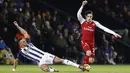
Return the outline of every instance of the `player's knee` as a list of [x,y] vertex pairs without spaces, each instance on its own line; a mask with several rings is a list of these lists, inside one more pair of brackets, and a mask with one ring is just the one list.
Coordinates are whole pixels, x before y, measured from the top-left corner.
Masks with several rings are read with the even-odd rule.
[[89,63],[94,63],[94,58],[90,57],[89,59]]
[[54,63],[62,63],[62,60],[64,60],[58,57],[55,57],[54,59]]
[[91,56],[92,52],[91,54],[91,50],[87,50],[89,51],[86,51],[86,55],[89,56]]

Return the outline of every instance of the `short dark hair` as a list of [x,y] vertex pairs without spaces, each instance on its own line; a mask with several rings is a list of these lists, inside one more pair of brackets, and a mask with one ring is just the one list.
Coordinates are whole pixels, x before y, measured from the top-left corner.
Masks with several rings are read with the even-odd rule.
[[89,14],[93,14],[94,13],[90,10],[86,10],[88,11],[85,11],[85,16]]

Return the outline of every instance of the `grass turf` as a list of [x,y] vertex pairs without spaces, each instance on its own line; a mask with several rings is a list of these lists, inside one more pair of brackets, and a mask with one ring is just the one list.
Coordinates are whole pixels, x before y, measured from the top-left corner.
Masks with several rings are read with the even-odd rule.
[[[130,65],[91,65],[91,71],[88,73],[130,73]],[[36,65],[19,65],[16,71],[14,72],[10,71],[12,70],[12,65],[0,65],[0,73],[44,73],[46,72],[41,71],[39,67]],[[75,68],[75,67],[63,65],[51,65],[51,66],[60,70],[60,72],[58,73],[87,73],[85,72],[80,72],[80,69]]]

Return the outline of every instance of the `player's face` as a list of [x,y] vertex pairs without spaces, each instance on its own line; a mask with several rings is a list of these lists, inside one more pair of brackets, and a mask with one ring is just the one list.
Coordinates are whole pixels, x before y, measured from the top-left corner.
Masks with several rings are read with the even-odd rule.
[[93,14],[87,14],[86,16],[86,20],[89,22],[91,22],[93,17]]
[[26,39],[22,39],[19,41],[19,45],[21,45],[21,47],[25,47],[27,44]]

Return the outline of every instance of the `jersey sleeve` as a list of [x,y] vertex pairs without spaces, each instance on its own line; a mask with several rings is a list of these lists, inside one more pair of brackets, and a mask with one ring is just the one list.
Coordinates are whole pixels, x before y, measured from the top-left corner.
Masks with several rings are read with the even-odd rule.
[[16,56],[16,60],[17,58],[19,62],[23,62],[24,56],[23,56],[21,51],[19,51]]
[[20,56],[20,50],[17,54],[16,58],[20,59],[21,54]]
[[102,29],[104,31],[113,35],[117,34],[113,31],[102,25],[97,21],[94,21],[94,22],[98,28]]
[[81,15],[83,8],[83,6],[81,6],[77,13],[77,17],[81,25],[84,21],[86,20],[81,16],[83,15]]

